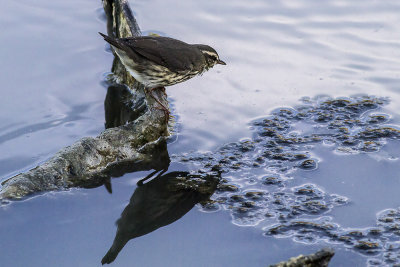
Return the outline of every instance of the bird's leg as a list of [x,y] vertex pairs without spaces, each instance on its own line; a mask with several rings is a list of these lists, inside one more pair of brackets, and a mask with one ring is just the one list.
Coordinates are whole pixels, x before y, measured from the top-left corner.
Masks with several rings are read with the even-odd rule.
[[150,96],[159,104],[161,108],[160,109],[164,111],[166,119],[166,122],[170,121],[169,120],[169,115],[170,113],[168,109],[160,102],[158,98],[154,96],[153,91],[159,88],[163,88],[164,90],[164,95],[165,93],[165,88],[163,87],[155,87],[157,88],[153,88],[149,89]]
[[157,179],[158,178],[168,170],[168,167],[163,169],[162,168],[161,172],[159,172],[161,170],[156,170],[151,173],[144,178],[143,178],[137,182],[138,187],[139,186],[142,186],[145,181],[153,177],[158,171],[159,173],[154,179]]
[[158,172],[160,171],[158,170],[156,170],[154,171],[148,175],[137,182],[138,187],[139,186],[142,186],[144,182],[145,181],[149,179],[153,176]]

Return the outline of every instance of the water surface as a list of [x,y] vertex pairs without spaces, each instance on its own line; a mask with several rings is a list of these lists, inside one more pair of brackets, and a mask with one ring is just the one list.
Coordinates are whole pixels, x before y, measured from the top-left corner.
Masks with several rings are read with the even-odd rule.
[[[250,121],[269,114],[278,107],[290,107],[298,104],[299,99],[305,96],[327,95],[348,97],[357,93],[389,97],[390,103],[377,112],[391,115],[388,124],[399,125],[400,96],[398,88],[400,65],[399,18],[400,5],[399,1],[294,1],[221,1],[131,0],[130,4],[144,34],[153,32],[193,43],[205,43],[214,47],[228,66],[218,66],[203,75],[167,89],[178,122],[175,139],[168,146],[170,156],[195,151],[214,151],[223,144],[251,137]],[[1,35],[0,66],[1,97],[0,102],[0,176],[4,179],[42,163],[60,149],[85,136],[97,136],[104,128],[104,100],[106,93],[104,80],[111,67],[112,55],[97,31],[106,31],[100,1],[32,2],[24,0],[4,2],[0,14]],[[60,193],[49,193],[4,207],[0,212],[2,266],[97,266],[113,241],[116,229],[114,225],[135,189],[137,181],[148,173],[133,173],[113,180],[113,194],[109,194],[104,188],[72,190]],[[333,246],[337,253],[332,262],[332,266],[366,266],[366,257],[340,244],[332,245],[321,241],[307,245],[288,238],[265,237],[261,225],[254,227],[240,227],[232,223],[229,211],[222,210],[212,213],[201,212],[196,207],[179,221],[128,243],[115,262],[114,266],[263,266],[283,260],[295,255],[309,253],[326,246]],[[312,151],[319,160],[318,169],[311,171],[298,171],[291,174],[290,187],[312,182],[326,191],[348,197],[350,203],[333,209],[328,215],[344,229],[371,227],[376,224],[376,214],[385,209],[398,207],[400,203],[396,188],[400,186],[398,142],[390,140],[378,153],[338,154],[328,146],[318,146]],[[185,165],[174,163],[169,170],[183,170]],[[383,255],[373,255],[381,260]]]

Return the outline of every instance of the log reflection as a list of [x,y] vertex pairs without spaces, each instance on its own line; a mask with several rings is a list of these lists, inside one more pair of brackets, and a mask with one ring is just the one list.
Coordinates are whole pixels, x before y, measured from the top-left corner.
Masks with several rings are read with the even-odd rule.
[[147,109],[145,99],[141,98],[134,102],[135,97],[127,86],[122,85],[118,84],[113,84],[108,87],[106,97],[104,102],[105,114],[105,129],[122,126],[137,119]]

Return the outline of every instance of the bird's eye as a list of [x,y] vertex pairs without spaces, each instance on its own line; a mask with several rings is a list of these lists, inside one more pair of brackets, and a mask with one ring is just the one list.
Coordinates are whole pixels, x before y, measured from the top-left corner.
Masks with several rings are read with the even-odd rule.
[[209,55],[209,58],[213,61],[217,61],[217,57],[213,55]]

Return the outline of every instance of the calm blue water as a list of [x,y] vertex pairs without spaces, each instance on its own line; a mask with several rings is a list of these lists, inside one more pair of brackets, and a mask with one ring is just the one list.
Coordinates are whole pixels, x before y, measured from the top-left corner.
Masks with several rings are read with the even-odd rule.
[[[183,40],[190,43],[207,43],[217,50],[228,66],[218,66],[202,76],[166,89],[179,121],[177,140],[168,146],[170,155],[194,151],[212,151],[223,144],[251,136],[250,121],[268,114],[277,107],[296,105],[301,97],[318,95],[347,96],[361,93],[389,97],[391,102],[381,111],[391,115],[390,124],[399,125],[400,96],[399,92],[400,44],[398,40],[400,1],[324,1],[296,0],[278,1],[256,0],[249,2],[236,0],[222,1],[130,0],[131,7],[144,34],[153,32]],[[113,56],[97,32],[105,30],[101,1],[22,1],[4,1],[0,10],[0,86],[0,176],[2,180],[44,162],[60,149],[85,136],[97,136],[104,128],[104,101],[106,90],[102,83],[111,66]],[[115,223],[136,188],[136,182],[148,173],[128,174],[113,180],[113,194],[109,194],[103,187],[92,189],[74,189],[67,192],[45,194],[0,208],[0,266],[99,266],[115,235]],[[323,242],[311,245],[293,242],[290,238],[263,237],[261,227],[241,227],[234,225],[228,212],[202,213],[195,207],[179,221],[128,243],[114,262],[115,266],[264,266],[301,254],[306,254],[328,245]],[[329,215],[344,228],[374,227],[377,211],[400,206],[399,151],[397,142],[389,142],[379,153],[348,155],[340,155],[323,146],[313,152],[320,159],[319,168],[312,172],[298,171],[291,184],[316,183],[328,192],[349,197],[350,204],[334,209]],[[366,258],[338,244],[331,266],[365,266]],[[170,170],[182,170],[183,165],[173,164]]]

